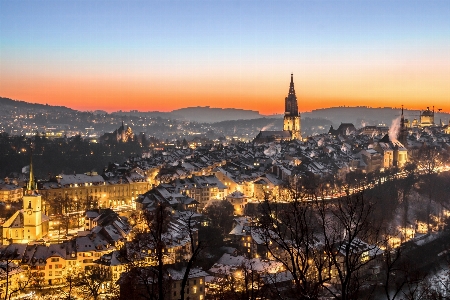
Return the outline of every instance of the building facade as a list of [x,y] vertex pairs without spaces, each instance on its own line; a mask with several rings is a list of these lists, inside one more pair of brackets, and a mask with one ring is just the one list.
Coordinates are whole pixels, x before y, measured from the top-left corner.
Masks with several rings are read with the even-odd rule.
[[[58,197],[63,198],[68,198],[73,202],[71,207],[83,206],[75,203],[89,202],[93,204],[93,207],[104,208],[113,208],[125,205],[133,206],[135,200],[139,195],[144,193],[150,189],[151,183],[144,177],[134,172],[129,176],[118,178],[113,178],[105,179],[99,175],[76,174],[72,175],[59,175],[56,182],[46,182],[41,185],[39,192],[44,196],[47,201]],[[49,206],[44,208],[48,210]]]
[[426,111],[421,112],[420,119],[420,126],[423,127],[435,126],[434,115],[434,108],[433,106],[433,110],[430,110],[428,106]]
[[17,185],[13,184],[0,184],[0,201],[3,202],[18,202],[22,199],[23,193],[23,188]]

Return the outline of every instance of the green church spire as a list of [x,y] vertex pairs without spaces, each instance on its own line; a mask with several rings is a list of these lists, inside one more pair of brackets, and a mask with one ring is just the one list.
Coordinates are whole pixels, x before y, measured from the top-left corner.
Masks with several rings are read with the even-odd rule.
[[30,160],[29,177],[29,181],[27,185],[27,191],[33,191],[37,189],[34,177],[33,169],[32,152],[32,148],[31,146]]

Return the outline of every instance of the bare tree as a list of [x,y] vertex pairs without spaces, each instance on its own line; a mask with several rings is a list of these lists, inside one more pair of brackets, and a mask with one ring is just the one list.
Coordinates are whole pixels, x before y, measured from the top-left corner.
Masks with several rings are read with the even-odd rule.
[[164,251],[166,247],[164,236],[168,229],[168,223],[170,222],[169,213],[165,204],[158,202],[154,210],[145,212],[145,218],[149,230],[148,235],[150,239],[150,243],[153,244],[156,256],[157,264],[157,273],[158,299],[163,300],[165,295],[164,290],[164,260],[163,262]]
[[[160,276],[159,276],[157,268],[153,267],[132,267],[120,280],[121,284],[120,293],[120,299],[129,299],[133,297],[139,297],[140,299],[144,299],[153,300],[160,299],[160,290],[161,288],[159,284]],[[170,291],[171,279],[165,269],[163,274],[164,280],[162,284],[164,297],[168,295],[169,289]]]
[[288,297],[295,295],[306,299],[313,299],[318,297],[322,285],[330,279],[329,275],[326,271],[330,267],[324,259],[323,250],[318,243],[318,239],[314,236],[320,233],[319,223],[317,219],[317,212],[310,203],[305,200],[311,197],[312,186],[305,188],[305,182],[301,181],[297,181],[289,184],[287,188],[288,194],[288,198],[286,202],[282,203],[273,202],[266,199],[261,206],[262,215],[259,222],[260,232],[261,236],[270,255],[277,261],[282,263],[285,268],[292,276],[294,284],[292,292]]
[[97,300],[101,294],[105,294],[106,289],[112,284],[110,272],[104,268],[97,266],[92,266],[91,268],[82,273],[79,273],[79,276],[75,283],[79,290],[81,294],[92,299]]
[[421,189],[426,193],[428,197],[427,210],[426,209],[427,217],[427,226],[429,232],[431,229],[431,206],[432,202],[435,198],[435,193],[434,195],[437,173],[439,169],[443,164],[446,159],[444,156],[444,153],[441,153],[438,148],[427,145],[423,145],[419,150],[414,158],[415,163],[417,164],[419,171],[422,175],[422,182]]
[[194,222],[193,218],[194,214],[193,212],[187,212],[187,216],[186,216],[185,220],[187,224],[187,233],[189,237],[191,252],[190,258],[187,262],[181,285],[180,300],[184,300],[185,296],[185,289],[189,276],[189,275],[194,263],[197,259],[202,250],[206,247],[207,243],[204,241],[198,241],[198,232],[196,228],[194,228]]
[[253,262],[248,258],[237,267],[229,270],[225,270],[217,273],[212,283],[213,288],[208,296],[212,299],[242,300],[269,299],[268,295],[263,295],[263,289],[264,283],[259,273],[255,270]]
[[0,254],[0,258],[1,262],[4,266],[4,270],[6,278],[6,285],[4,297],[4,300],[6,300],[9,298],[11,293],[10,288],[10,283],[11,285],[10,278],[11,272],[17,269],[17,267],[15,267],[14,260],[16,260],[19,256],[18,249],[12,250],[8,248],[5,248]]
[[386,243],[381,266],[382,283],[386,299],[391,300],[397,299],[399,297],[403,294],[402,292],[404,288],[408,284],[410,280],[409,275],[409,270],[407,262],[403,254],[403,248],[399,247],[395,248],[390,247],[390,245]]
[[75,297],[73,297],[74,292],[79,284],[79,277],[81,276],[79,268],[72,268],[68,270],[63,278],[64,278],[65,285],[60,289],[59,290],[59,294],[61,299],[67,300],[71,300]]
[[133,240],[125,245],[120,251],[120,259],[128,265],[129,275],[134,277],[140,282],[141,288],[139,293],[144,297],[148,299],[164,299],[170,288],[170,275],[166,269],[165,263],[173,260],[168,256],[167,247],[169,247],[171,232],[170,233],[171,222],[177,221],[183,235],[189,240],[188,244],[184,245],[184,251],[181,256],[188,260],[179,263],[185,266],[181,284],[181,299],[185,298],[185,291],[191,270],[202,251],[210,244],[206,241],[199,241],[198,236],[198,231],[196,227],[195,213],[189,212],[177,213],[176,221],[171,216],[167,206],[164,204],[157,204],[153,209],[144,213],[143,218],[147,224],[145,230],[138,232]]
[[136,289],[141,297],[148,299],[164,299],[167,293],[167,272],[164,266],[166,258],[166,235],[170,221],[170,213],[167,205],[163,203],[158,203],[149,210],[145,210],[140,216],[136,216],[136,222],[143,223],[144,227],[137,228],[133,241],[127,243],[119,250],[119,258],[127,267],[128,272],[127,279],[136,284]]
[[210,205],[206,206],[203,212],[211,221],[211,226],[217,228],[221,228],[223,236],[231,230],[231,226],[233,218],[234,209],[232,204],[226,200],[214,202]]
[[18,264],[14,263],[19,257],[18,248],[14,249],[7,247],[0,252],[0,268],[4,272],[5,280],[5,288],[3,298],[5,300],[11,299],[12,296],[22,291],[30,285],[31,279],[31,274],[28,274],[28,276],[23,276],[15,282],[15,284],[11,281],[14,275],[17,275],[23,271]]
[[414,162],[410,162],[405,165],[403,169],[404,177],[398,180],[399,191],[401,194],[400,199],[402,204],[403,210],[403,228],[406,235],[408,223],[409,205],[410,207],[409,200],[409,194],[413,188],[417,180],[417,166]]
[[240,272],[238,277],[241,281],[242,289],[242,299],[248,299],[252,300],[259,299],[263,297],[261,293],[262,286],[264,285],[263,281],[259,273],[255,269],[253,261],[247,259],[239,268]]
[[337,199],[331,203],[327,203],[323,201],[316,200],[315,203],[320,216],[321,227],[323,235],[323,242],[326,259],[330,263],[330,268],[335,274],[333,286],[323,285],[327,292],[337,299],[359,299],[361,289],[365,288],[365,294],[368,298],[368,282],[370,272],[369,267],[372,262],[381,254],[380,243],[382,239],[378,225],[375,223],[371,222],[370,216],[373,211],[373,203],[364,198],[362,193]]

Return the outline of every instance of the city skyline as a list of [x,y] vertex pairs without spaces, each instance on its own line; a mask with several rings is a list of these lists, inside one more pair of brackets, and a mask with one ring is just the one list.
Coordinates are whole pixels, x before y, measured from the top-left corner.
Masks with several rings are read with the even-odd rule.
[[196,1],[106,2],[70,1],[66,2],[0,1],[0,96],[30,102],[64,106],[81,110],[116,110],[169,111],[182,107],[203,106],[257,110],[262,114],[283,113],[283,101],[289,89],[289,77],[293,72],[300,111],[337,106],[400,107],[403,103],[407,109],[423,109],[434,106],[450,113],[450,17],[450,6],[444,1],[347,1],[343,2],[325,1],[278,2],[262,1],[226,1],[222,2]]

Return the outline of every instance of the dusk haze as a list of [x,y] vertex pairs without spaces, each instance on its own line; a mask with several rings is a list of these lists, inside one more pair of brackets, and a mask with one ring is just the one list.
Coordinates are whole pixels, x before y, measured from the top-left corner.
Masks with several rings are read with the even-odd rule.
[[450,300],[450,0],[0,0],[0,300],[325,300]]
[[289,89],[290,73],[294,74],[299,112],[321,108],[343,106],[396,107],[423,110],[429,105],[450,113],[450,8],[449,1],[430,1],[0,1],[0,96],[35,103],[61,105],[80,110],[104,110],[110,112],[120,110],[167,111],[190,106],[206,106],[255,110],[263,114],[283,114],[283,100]]

